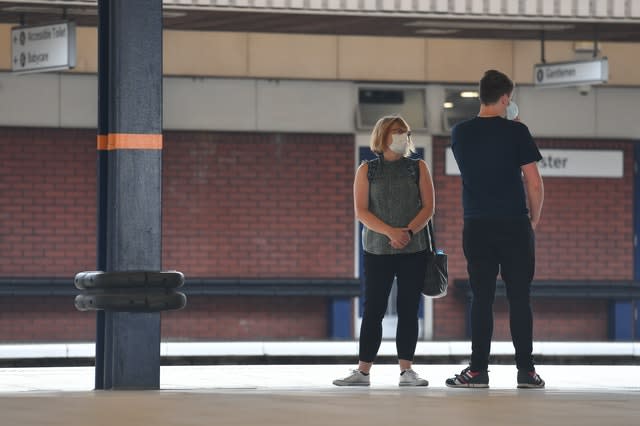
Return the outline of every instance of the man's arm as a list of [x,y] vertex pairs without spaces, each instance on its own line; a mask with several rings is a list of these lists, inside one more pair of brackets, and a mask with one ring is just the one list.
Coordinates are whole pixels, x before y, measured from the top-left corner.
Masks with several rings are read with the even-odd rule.
[[532,228],[535,229],[540,219],[544,196],[544,190],[542,178],[539,172],[536,161],[520,167],[522,168],[523,178],[528,200],[528,205]]

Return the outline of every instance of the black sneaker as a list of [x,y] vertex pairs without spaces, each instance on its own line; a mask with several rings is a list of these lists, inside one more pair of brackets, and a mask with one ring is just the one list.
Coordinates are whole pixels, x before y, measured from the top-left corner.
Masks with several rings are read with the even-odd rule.
[[489,388],[489,380],[488,371],[472,371],[470,367],[466,367],[460,374],[456,374],[453,378],[446,379],[446,386],[456,388]]
[[545,384],[544,380],[537,374],[535,370],[531,371],[518,370],[517,379],[518,384],[516,388],[544,388]]

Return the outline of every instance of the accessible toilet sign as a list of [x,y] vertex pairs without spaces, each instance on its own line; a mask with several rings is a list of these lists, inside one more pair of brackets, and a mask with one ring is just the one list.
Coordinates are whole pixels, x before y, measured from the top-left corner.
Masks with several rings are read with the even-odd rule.
[[69,69],[74,68],[76,63],[76,38],[75,23],[69,22],[64,22],[50,25],[12,28],[11,33],[12,59],[11,57],[12,71],[16,73],[28,73]]
[[538,64],[534,66],[534,82],[537,87],[560,87],[586,85],[606,83],[608,80],[608,58],[601,58],[596,60]]

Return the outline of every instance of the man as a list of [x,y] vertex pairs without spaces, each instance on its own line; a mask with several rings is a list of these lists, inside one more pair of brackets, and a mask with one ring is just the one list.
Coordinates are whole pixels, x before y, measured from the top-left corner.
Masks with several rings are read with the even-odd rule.
[[463,205],[464,215],[463,246],[473,297],[471,311],[472,353],[470,366],[446,381],[448,387],[485,388],[489,386],[488,366],[493,327],[493,307],[498,271],[505,282],[509,304],[510,328],[515,352],[518,388],[543,388],[545,383],[535,370],[532,354],[532,314],[530,302],[530,289],[535,267],[535,250],[534,231],[540,219],[543,200],[543,183],[536,164],[542,157],[527,127],[515,117],[504,118],[518,109],[511,99],[515,84],[504,74],[495,70],[488,70],[480,81],[479,94],[481,105],[477,117],[458,124],[452,130],[452,149],[461,174],[463,189]]

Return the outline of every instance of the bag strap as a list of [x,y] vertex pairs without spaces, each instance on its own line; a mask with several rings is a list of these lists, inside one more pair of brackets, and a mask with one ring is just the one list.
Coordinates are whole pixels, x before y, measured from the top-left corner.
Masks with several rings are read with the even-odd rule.
[[368,167],[368,171],[367,175],[369,182],[371,182],[380,162],[380,158],[375,158],[375,159],[367,161]]
[[435,234],[433,228],[432,220],[430,219],[428,222],[427,229],[428,231],[429,243],[431,247],[431,252],[435,252],[436,251],[436,247]]

